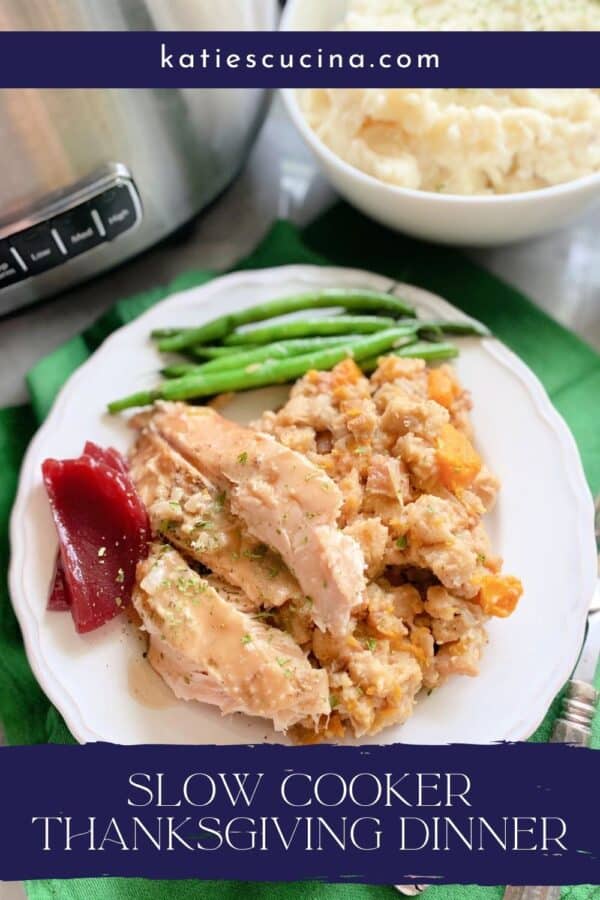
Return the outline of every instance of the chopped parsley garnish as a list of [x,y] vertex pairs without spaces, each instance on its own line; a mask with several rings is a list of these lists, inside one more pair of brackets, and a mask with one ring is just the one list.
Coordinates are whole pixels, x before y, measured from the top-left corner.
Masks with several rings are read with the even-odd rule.
[[478,563],[483,564],[485,564],[486,560],[486,555],[482,553],[478,553],[476,558]]
[[206,586],[203,582],[196,578],[190,577],[186,575],[181,575],[176,582],[176,587],[179,592],[188,593],[201,593],[206,590]]
[[276,660],[277,664],[282,668],[284,668],[290,661],[290,659],[288,659],[281,657],[277,657]]
[[292,672],[288,667],[288,665],[291,661],[291,659],[286,659],[279,656],[276,660],[277,663],[282,669],[286,678],[291,678]]
[[238,457],[237,458],[238,463],[242,465],[246,464],[248,460],[248,454],[245,450],[244,452],[240,453]]
[[334,695],[330,695],[329,700],[330,706],[333,710],[334,709],[339,705],[339,699]]
[[250,559],[257,560],[263,559],[266,555],[268,551],[268,547],[262,543],[261,545],[245,550],[242,555],[246,558]]
[[171,520],[165,519],[160,522],[158,529],[159,532],[169,532],[177,527],[177,523]]
[[366,642],[366,645],[368,649],[372,652],[376,649],[377,645],[377,640],[374,638],[368,638]]
[[241,640],[242,645],[246,645],[252,642],[252,636],[249,634],[244,634]]
[[397,548],[403,550],[407,548],[408,544],[408,538],[406,534],[398,538],[395,543]]

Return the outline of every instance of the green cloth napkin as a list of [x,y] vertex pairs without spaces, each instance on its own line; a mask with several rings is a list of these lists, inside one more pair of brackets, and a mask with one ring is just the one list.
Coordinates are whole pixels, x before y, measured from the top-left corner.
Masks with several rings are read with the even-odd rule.
[[[410,240],[382,229],[344,205],[338,205],[301,233],[287,222],[278,222],[257,249],[239,268],[256,268],[294,263],[350,265],[371,270],[435,291],[484,322],[537,373],[576,437],[592,491],[600,491],[600,357],[588,346],[553,321],[517,291],[470,262],[459,252]],[[28,376],[31,406],[0,410],[0,570],[5,573],[8,563],[8,520],[22,456],[30,438],[49,410],[57,392],[67,378],[111,332],[173,292],[199,285],[214,276],[214,272],[188,272],[171,284],[119,302],[93,326],[38,363]],[[204,900],[301,900],[384,900],[398,895],[390,888],[350,884],[324,885],[319,883],[273,884],[250,884],[238,881],[218,882],[181,881],[171,882],[108,878],[29,882],[28,895],[36,900],[58,897],[65,900],[154,900],[168,895],[174,900],[200,897]],[[0,713],[9,743],[73,742],[63,720],[38,687],[26,660],[19,631],[3,579],[0,585]],[[426,896],[432,900],[496,900],[504,894],[501,887],[433,886]],[[581,886],[563,889],[563,900],[600,900],[599,888]],[[561,700],[558,696],[532,740],[547,741]],[[597,716],[593,744],[600,748],[600,720]]]

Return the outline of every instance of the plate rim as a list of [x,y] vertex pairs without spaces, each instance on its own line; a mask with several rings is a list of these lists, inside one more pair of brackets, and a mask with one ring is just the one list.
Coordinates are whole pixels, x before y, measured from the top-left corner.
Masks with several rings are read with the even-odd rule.
[[[47,433],[53,430],[54,419],[65,405],[87,368],[97,364],[97,357],[130,330],[136,329],[161,306],[182,303],[185,296],[194,292],[199,304],[214,291],[233,283],[269,279],[282,282],[282,286],[293,279],[312,278],[317,284],[320,276],[330,280],[343,273],[366,281],[371,287],[376,282],[400,293],[403,288],[436,302],[445,312],[463,320],[477,321],[438,295],[419,287],[368,270],[351,267],[294,264],[290,265],[242,270],[217,276],[207,283],[171,294],[131,321],[112,332],[81,366],[72,373],[59,391],[49,412],[30,442],[22,461],[17,490],[10,518],[10,541],[9,592],[11,603],[19,624],[29,664],[42,690],[63,717],[71,733],[79,743],[105,740],[86,724],[83,712],[65,684],[60,681],[44,658],[39,633],[39,626],[23,585],[18,582],[26,562],[26,541],[20,531],[25,526],[27,505],[32,488],[33,460]],[[517,378],[528,395],[538,416],[558,443],[565,475],[572,498],[578,532],[575,539],[579,547],[581,597],[576,605],[580,617],[579,628],[574,630],[578,645],[555,662],[536,698],[531,698],[527,714],[512,728],[520,733],[508,735],[504,740],[525,740],[535,731],[545,716],[552,701],[568,679],[575,662],[577,649],[582,643],[589,604],[594,592],[596,552],[593,536],[593,499],[586,480],[580,455],[574,438],[566,422],[553,405],[541,381],[520,358],[495,337],[481,339],[480,345]],[[590,528],[584,528],[587,517]]]

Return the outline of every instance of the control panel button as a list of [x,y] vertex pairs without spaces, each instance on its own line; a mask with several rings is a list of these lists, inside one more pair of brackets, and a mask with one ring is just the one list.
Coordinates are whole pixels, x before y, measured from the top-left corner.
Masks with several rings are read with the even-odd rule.
[[64,260],[64,256],[54,238],[48,225],[42,224],[10,237],[10,245],[15,248],[26,265],[29,275],[33,275],[51,268]]
[[104,227],[107,239],[111,240],[133,227],[137,219],[137,212],[130,191],[126,185],[119,185],[107,191],[90,201],[90,207],[96,211]]
[[51,223],[52,233],[59,246],[63,245],[68,257],[74,257],[102,243],[105,239],[99,230],[92,216],[90,204],[83,204],[72,210],[54,219]]
[[35,211],[38,224],[25,228],[23,223],[15,223],[13,232],[4,229],[5,238],[0,241],[0,289],[56,267],[94,248],[118,237],[133,228],[142,217],[141,204],[132,180],[118,176],[103,190],[101,186],[95,186],[96,194],[91,187],[82,200],[80,192],[78,205],[70,205],[68,196],[58,207],[55,203],[45,218],[40,217],[40,211]]
[[28,277],[28,273],[24,271],[11,251],[9,245],[5,240],[0,243],[0,289],[22,280]]

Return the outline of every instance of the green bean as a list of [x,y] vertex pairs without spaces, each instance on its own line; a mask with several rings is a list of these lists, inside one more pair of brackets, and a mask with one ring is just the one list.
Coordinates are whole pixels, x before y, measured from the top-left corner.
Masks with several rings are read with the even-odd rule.
[[172,328],[158,328],[151,331],[151,337],[154,339],[162,339],[172,337],[181,333],[182,328],[170,327]]
[[245,345],[236,345],[235,349],[240,352],[207,362],[202,368],[204,372],[230,369],[241,368],[271,359],[282,359],[306,354],[330,347],[344,345],[349,346],[361,339],[363,335],[337,335],[329,337],[318,337],[283,341],[262,345],[247,345],[250,349],[245,349]]
[[165,367],[160,370],[160,374],[169,379],[178,378],[193,374],[204,368],[204,365],[191,362],[170,365]]
[[108,412],[115,413],[132,407],[149,405],[158,400],[184,400],[208,396],[224,392],[244,390],[290,381],[303,375],[310,369],[330,369],[349,355],[357,361],[381,355],[409,337],[404,328],[391,328],[363,338],[350,346],[344,345],[330,347],[316,352],[281,360],[268,360],[249,373],[246,369],[227,370],[203,374],[202,372],[164,382],[155,389],[139,392],[108,404]]
[[[344,335],[318,336],[280,340],[275,343],[297,348],[298,352],[311,352],[321,346],[333,346],[344,342],[353,337],[360,337],[360,335]],[[201,363],[245,352],[243,345],[234,345],[227,346],[194,346],[183,351],[184,355],[193,360],[197,360]],[[418,324],[416,319],[404,318],[394,321],[394,327],[405,327],[412,333],[417,333]],[[253,348],[249,345],[248,352]],[[261,345],[257,345],[256,350]]]
[[384,312],[395,318],[406,316],[412,317],[416,315],[413,307],[403,300],[388,293],[363,289],[335,289],[331,288],[313,291],[274,300],[225,315],[196,328],[172,329],[159,329],[178,333],[159,338],[159,349],[163,351],[177,351],[196,345],[221,340],[241,325],[262,321],[297,311],[321,308],[341,308],[355,312],[365,311],[375,313]]
[[241,368],[270,359],[281,359],[305,354],[329,347],[344,344],[348,345],[361,339],[361,335],[337,335],[329,337],[319,337],[282,341],[265,345],[249,345],[249,349],[245,349],[243,345],[226,348],[231,352],[222,357],[216,357],[200,364],[178,364],[167,366],[160,371],[167,378],[180,377],[200,371],[204,372]]
[[[233,334],[227,337],[224,342],[226,346],[273,343],[281,339],[346,334],[360,334],[371,333],[393,327],[397,324],[393,319],[375,316],[337,316],[331,318],[295,319]],[[414,331],[416,327],[412,326],[410,330]]]
[[[427,361],[434,361],[455,358],[460,353],[456,346],[450,343],[430,343],[419,341],[397,348],[392,349],[387,351],[387,355],[393,355],[404,358],[421,358]],[[366,372],[373,372],[377,367],[382,354],[365,359],[359,363],[361,369]]]
[[418,330],[419,334],[430,331],[440,331],[444,334],[450,334],[468,336],[476,336],[483,337],[490,336],[491,332],[484,324],[476,321],[460,321],[426,320],[418,322]]
[[235,314],[230,314],[214,320],[196,328],[182,330],[178,333],[158,340],[158,348],[163,352],[181,351],[197,344],[207,344],[211,342],[221,340],[236,328]]
[[193,359],[200,360],[210,360],[230,355],[238,351],[236,347],[208,346],[203,346],[199,346],[187,348],[183,353]]
[[179,353],[188,360],[197,366],[201,363],[228,355],[238,351],[238,348],[234,347],[210,346],[197,346],[199,347],[186,348]]
[[418,333],[419,337],[428,342],[443,342],[445,337],[444,333],[439,325],[430,323],[425,328],[419,328]]

